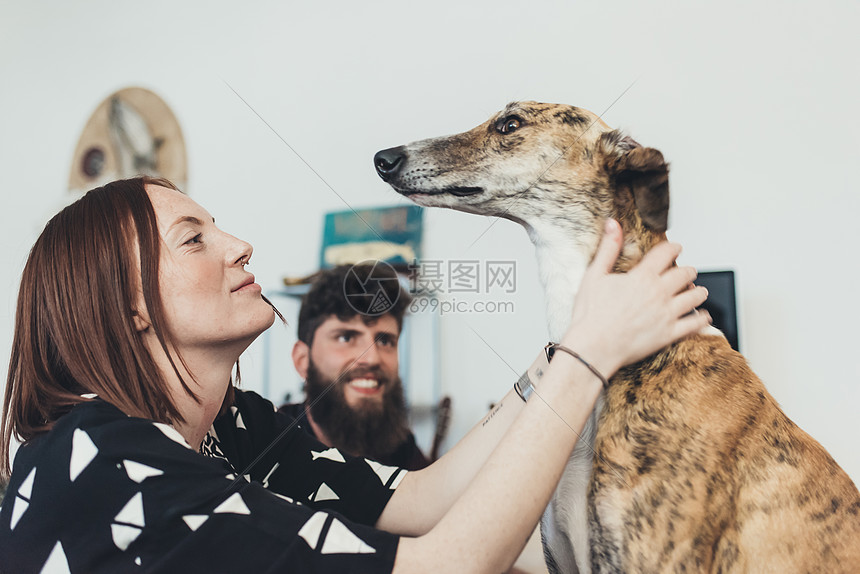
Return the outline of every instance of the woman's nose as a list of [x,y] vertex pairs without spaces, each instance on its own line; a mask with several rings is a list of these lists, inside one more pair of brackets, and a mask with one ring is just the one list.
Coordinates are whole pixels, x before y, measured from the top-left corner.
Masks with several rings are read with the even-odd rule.
[[247,265],[253,253],[253,246],[249,243],[231,236],[230,237],[233,244],[231,247],[230,254],[228,258],[232,264]]

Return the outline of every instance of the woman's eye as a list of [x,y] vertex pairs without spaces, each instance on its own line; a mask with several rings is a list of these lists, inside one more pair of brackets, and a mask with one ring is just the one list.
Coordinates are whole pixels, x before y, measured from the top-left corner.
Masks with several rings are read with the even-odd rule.
[[202,242],[202,234],[198,234],[193,237],[184,243],[187,245],[190,244],[197,244]]
[[514,131],[521,126],[521,120],[516,117],[508,117],[503,120],[497,124],[497,128],[500,133],[506,134]]

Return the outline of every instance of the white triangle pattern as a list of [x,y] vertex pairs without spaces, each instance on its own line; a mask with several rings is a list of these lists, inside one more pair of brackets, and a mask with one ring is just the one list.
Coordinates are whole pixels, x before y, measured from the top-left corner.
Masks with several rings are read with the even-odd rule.
[[262,484],[264,488],[268,488],[269,484],[269,479],[275,471],[279,466],[279,462],[276,462],[275,464],[270,470],[264,478],[262,482]]
[[345,459],[338,449],[332,447],[324,451],[319,452],[315,451],[311,451],[312,457],[312,462],[320,458],[321,458],[341,463],[345,463]]
[[73,434],[71,455],[70,460],[70,480],[74,482],[81,473],[92,461],[98,453],[98,449],[88,434],[81,429],[75,429]]
[[404,470],[401,469],[401,471],[399,475],[397,475],[397,476],[389,487],[390,491],[396,489],[404,478],[408,473],[408,471]]
[[330,500],[340,500],[339,496],[325,483],[322,483],[316,492],[312,499],[314,502],[318,502]]
[[123,460],[123,465],[129,478],[138,484],[147,478],[164,474],[162,470],[154,468],[144,464],[129,460]]
[[142,563],[140,556],[136,557],[134,561],[136,565],[140,566]]
[[321,550],[321,554],[371,554],[376,552],[376,550],[363,541],[336,518],[334,518],[323,543]]
[[191,449],[190,445],[187,442],[183,436],[173,427],[169,425],[162,423],[158,423],[154,423],[154,425],[168,438],[187,448]]
[[25,499],[29,500],[32,496],[32,491],[36,470],[36,468],[34,467],[23,482],[18,490],[18,495]]
[[241,414],[236,406],[231,406],[230,409],[235,421],[236,428],[247,429],[243,421]]
[[208,520],[208,515],[183,515],[183,520],[192,531],[196,531],[200,526]]
[[10,523],[10,530],[14,530],[18,522],[29,507],[29,500],[31,497],[36,470],[35,466],[30,472],[19,488],[16,495],[12,501],[12,515]]
[[145,526],[142,493],[138,492],[131,498],[115,517],[113,521],[125,523],[137,526],[141,528]]
[[291,498],[273,491],[270,491],[271,493],[280,498],[290,503],[295,503],[293,504],[301,505],[301,503],[295,501]]
[[12,514],[10,526],[10,530],[14,530],[18,522],[28,508],[29,502],[18,496],[16,496],[13,501]]
[[41,570],[41,574],[66,574],[70,573],[68,562],[61,544],[58,540]]
[[120,524],[111,524],[111,531],[114,544],[121,550],[125,551],[132,542],[141,534],[142,530],[136,527]]
[[297,534],[306,541],[311,549],[315,549],[321,532],[326,520],[327,514],[323,512],[319,511],[314,513],[311,517],[302,527]]
[[217,507],[215,509],[212,513],[229,513],[247,515],[251,514],[250,510],[247,506],[239,493],[238,492],[233,494],[229,497]]
[[370,466],[380,479],[383,485],[385,485],[391,477],[399,468],[397,467],[383,465],[374,461],[364,459],[366,463]]

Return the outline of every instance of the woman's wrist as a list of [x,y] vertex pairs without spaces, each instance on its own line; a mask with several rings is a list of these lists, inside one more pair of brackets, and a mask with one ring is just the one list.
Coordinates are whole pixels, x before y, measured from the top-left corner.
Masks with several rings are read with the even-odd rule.
[[[607,365],[612,364],[607,360],[593,364],[583,355],[567,346],[549,342],[535,360],[514,385],[514,391],[522,401],[526,402],[536,394],[542,397],[554,396],[559,391],[565,394],[570,390],[574,391],[576,402],[586,400],[593,395],[595,399],[607,385],[607,377],[615,372],[604,366],[608,375],[604,375],[597,365]],[[590,345],[579,346],[596,357],[603,357]],[[553,375],[545,377],[549,372]],[[566,336],[565,341],[570,341]]]
[[588,369],[600,380],[604,389],[607,389],[609,385],[607,378],[595,367],[581,355],[575,351],[565,346],[558,343],[549,343],[545,348],[547,358],[551,361],[556,353],[561,352],[573,357]]
[[607,381],[613,376],[622,365],[619,352],[611,350],[613,346],[605,343],[596,338],[581,336],[571,331],[565,335],[560,343],[561,346],[574,352],[579,358],[562,351],[555,353],[554,357],[566,356],[573,361],[579,361],[589,370],[596,379],[601,378],[592,371],[597,371],[602,378]]
[[604,389],[602,381],[580,361],[564,352],[557,352],[548,366],[537,390],[537,394],[554,402],[564,396],[577,403],[596,399]]

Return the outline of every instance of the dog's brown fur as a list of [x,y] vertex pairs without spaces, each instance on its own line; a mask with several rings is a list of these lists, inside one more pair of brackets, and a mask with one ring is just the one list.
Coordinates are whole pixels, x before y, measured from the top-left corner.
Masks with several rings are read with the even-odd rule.
[[[623,369],[612,379],[598,429],[595,458],[589,500],[592,560],[596,571],[649,572],[669,571],[744,572],[856,572],[860,566],[860,495],[847,475],[818,443],[787,418],[742,357],[722,338],[700,335],[681,342],[641,364]],[[615,524],[623,525],[620,532],[612,530]]]
[[[698,334],[614,375],[606,393],[594,443],[595,454],[588,491],[588,542],[591,567],[594,572],[860,572],[860,493],[847,475],[818,443],[788,419],[742,357],[722,337]],[[581,268],[594,254],[604,219],[612,216],[622,223],[626,244],[616,270],[625,272],[665,235],[668,211],[668,167],[657,149],[643,148],[584,109],[523,101],[511,105],[486,123],[462,134],[419,142],[377,154],[377,170],[399,192],[419,203],[511,219],[525,225],[539,250],[568,249]],[[562,307],[565,294],[553,293],[553,286],[567,271],[554,262],[540,269],[551,301]],[[564,326],[551,320],[567,311],[555,308],[550,315],[552,332],[559,334]],[[550,569],[558,568],[548,552]],[[512,129],[501,130],[513,117]]]

